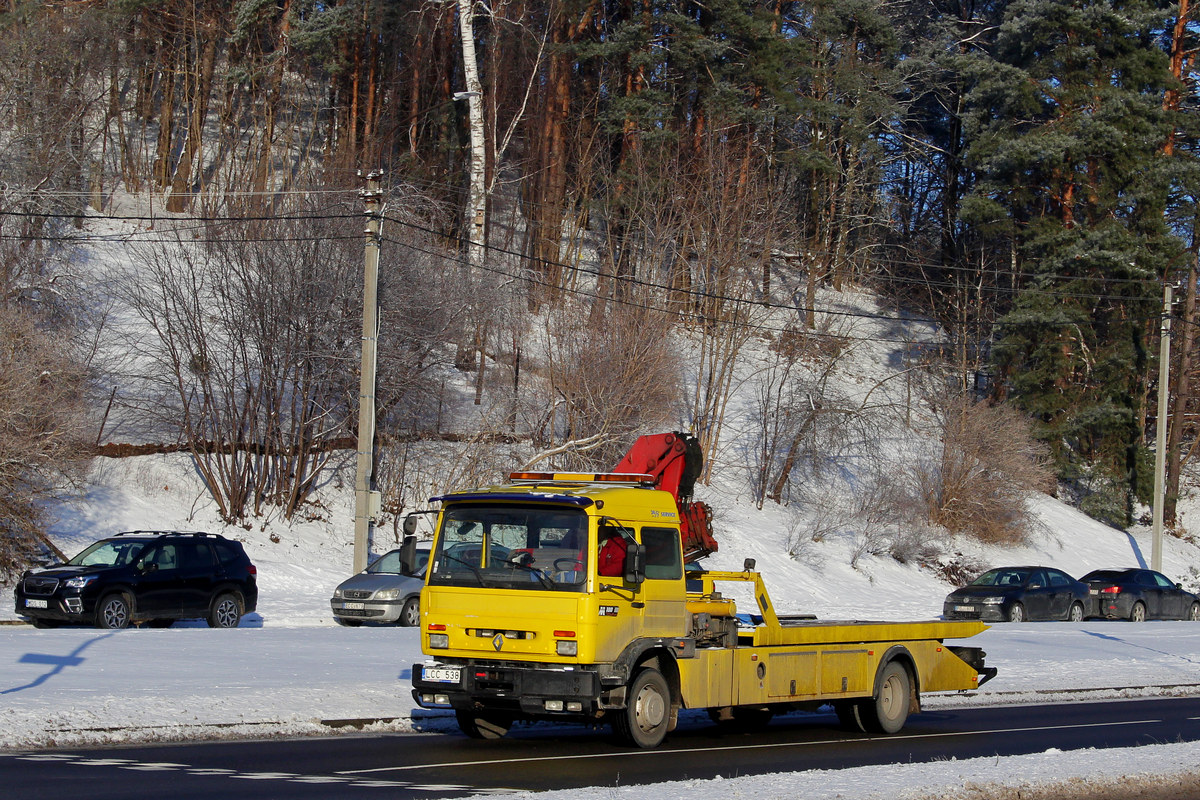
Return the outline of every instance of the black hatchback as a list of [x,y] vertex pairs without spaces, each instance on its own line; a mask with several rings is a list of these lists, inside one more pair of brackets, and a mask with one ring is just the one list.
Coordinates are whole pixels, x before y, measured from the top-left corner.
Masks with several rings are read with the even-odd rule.
[[1152,570],[1135,568],[1094,570],[1080,579],[1090,587],[1091,596],[1095,603],[1092,613],[1098,617],[1124,619],[1139,622],[1149,619],[1173,619],[1200,620],[1200,598],[1160,573]]
[[211,627],[236,628],[243,615],[257,609],[257,572],[240,543],[216,534],[197,532],[132,531],[98,541],[64,564],[26,571],[15,588],[15,612],[40,629],[64,624],[92,624],[101,628],[120,629],[138,621],[164,628],[177,619],[204,618]]

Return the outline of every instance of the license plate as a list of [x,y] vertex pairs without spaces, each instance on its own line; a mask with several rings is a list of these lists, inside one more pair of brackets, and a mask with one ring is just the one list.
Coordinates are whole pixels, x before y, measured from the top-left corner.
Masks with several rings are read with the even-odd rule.
[[970,612],[975,610],[974,606],[968,605],[957,605],[954,607],[956,611],[965,612]]
[[460,668],[456,667],[431,667],[427,666],[422,668],[422,678],[427,681],[431,682],[448,683],[459,683],[460,679]]
[[28,608],[37,608],[44,609],[48,608],[48,603],[46,600],[32,599],[27,599],[24,605]]
[[1093,596],[1098,596],[1100,593],[1098,589],[1089,589],[1089,594]]
[[365,604],[361,602],[343,602],[343,608],[349,610],[362,610],[365,608]]

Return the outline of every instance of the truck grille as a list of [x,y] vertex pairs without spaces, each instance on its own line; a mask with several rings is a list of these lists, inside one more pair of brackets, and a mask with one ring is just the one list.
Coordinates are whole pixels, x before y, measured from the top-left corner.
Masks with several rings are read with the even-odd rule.
[[52,595],[58,587],[59,582],[57,578],[46,576],[35,576],[28,576],[24,582],[24,590],[27,595]]

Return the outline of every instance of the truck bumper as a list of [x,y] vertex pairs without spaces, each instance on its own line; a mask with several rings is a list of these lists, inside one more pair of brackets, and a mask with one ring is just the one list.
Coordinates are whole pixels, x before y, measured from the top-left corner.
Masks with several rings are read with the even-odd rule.
[[595,667],[562,666],[517,662],[456,661],[431,661],[413,665],[412,694],[417,704],[424,708],[451,708],[464,711],[485,709],[505,712],[526,717],[595,717],[601,688],[599,672]]

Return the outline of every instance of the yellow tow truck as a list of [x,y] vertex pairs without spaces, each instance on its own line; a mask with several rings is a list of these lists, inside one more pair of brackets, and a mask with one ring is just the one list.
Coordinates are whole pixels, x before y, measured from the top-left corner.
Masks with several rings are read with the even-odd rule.
[[[681,709],[705,709],[717,723],[757,727],[779,713],[831,704],[844,726],[888,734],[900,730],[924,693],[973,690],[994,675],[980,648],[945,645],[987,629],[979,622],[833,622],[778,614],[751,559],[740,572],[702,570],[694,561],[716,549],[707,507],[690,499],[698,449],[685,433],[643,437],[614,473],[514,473],[507,484],[442,495],[421,605],[421,641],[426,660],[412,667],[413,697],[422,708],[452,708],[462,731],[473,738],[500,738],[519,719],[610,724],[621,739],[637,747],[655,748],[675,726]],[[733,583],[751,591],[756,608],[745,614],[721,591]],[[416,539],[408,537],[404,550],[414,552]]]

